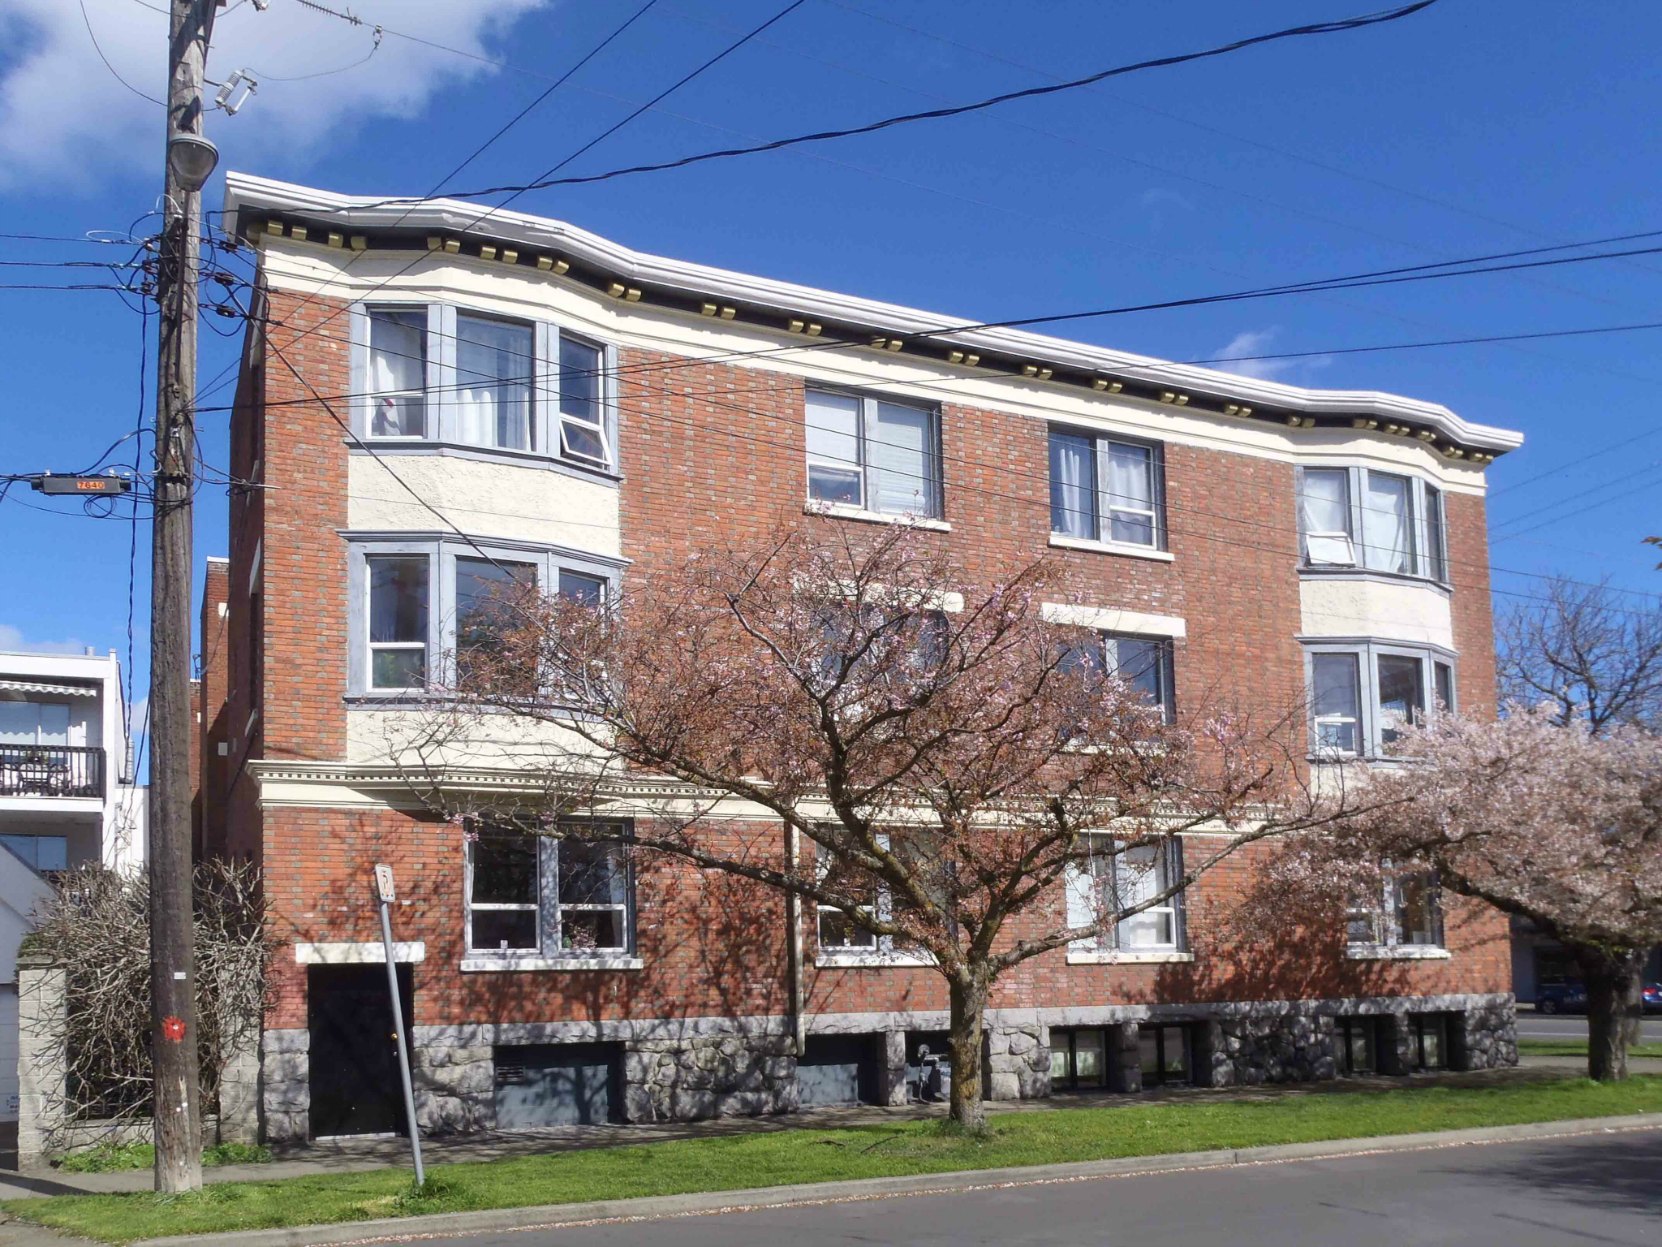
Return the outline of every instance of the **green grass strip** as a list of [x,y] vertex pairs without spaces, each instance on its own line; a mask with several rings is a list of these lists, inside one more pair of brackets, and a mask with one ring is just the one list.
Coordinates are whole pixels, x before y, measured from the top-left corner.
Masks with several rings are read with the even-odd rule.
[[[1576,1057],[1585,1058],[1589,1049],[1587,1039],[1567,1038],[1562,1039],[1548,1038],[1521,1038],[1517,1040],[1518,1052],[1523,1055]],[[1628,1056],[1635,1058],[1662,1058],[1662,1042],[1646,1042],[1629,1047]]]
[[1151,1155],[1662,1111],[1662,1077],[1638,1077],[1616,1085],[1570,1078],[1486,1086],[1427,1085],[1235,1099],[1200,1097],[1089,1108],[999,1113],[985,1137],[954,1134],[936,1120],[833,1129],[803,1128],[557,1152],[484,1162],[433,1166],[426,1191],[414,1193],[407,1171],[395,1169],[210,1185],[198,1194],[169,1198],[149,1194],[62,1196],[6,1202],[5,1211],[52,1227],[112,1243],[177,1234],[208,1233],[466,1211]]

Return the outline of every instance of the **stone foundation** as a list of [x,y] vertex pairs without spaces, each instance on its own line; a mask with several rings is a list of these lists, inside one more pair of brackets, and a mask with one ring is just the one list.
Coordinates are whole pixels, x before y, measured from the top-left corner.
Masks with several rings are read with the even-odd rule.
[[985,1028],[986,1098],[993,1100],[1010,1100],[1048,1097],[1051,1092],[1049,1030],[1035,1014],[1028,1018],[1005,1013]]
[[646,1040],[627,1045],[623,1057],[624,1115],[629,1122],[681,1121],[723,1116],[752,1116],[796,1111],[799,1107],[794,1042],[788,1035],[754,1035],[699,1036],[686,1040]]
[[417,1043],[413,1048],[411,1066],[417,1120],[422,1131],[440,1134],[496,1128],[494,1048],[477,1045],[430,1045]]
[[1330,1079],[1336,1075],[1332,1016],[1291,1014],[1229,1018],[1207,1022],[1207,1040],[1196,1045],[1196,1082],[1215,1088]]
[[1458,1069],[1475,1070],[1516,1066],[1518,1059],[1515,1020],[1515,1002],[1508,996],[1503,1003],[1498,1001],[1477,1005],[1464,1011],[1462,1032],[1450,1037],[1456,1046],[1453,1055],[1459,1059]]
[[261,1039],[261,1101],[264,1138],[268,1141],[304,1141],[310,1134],[309,1032],[303,1029],[267,1030]]

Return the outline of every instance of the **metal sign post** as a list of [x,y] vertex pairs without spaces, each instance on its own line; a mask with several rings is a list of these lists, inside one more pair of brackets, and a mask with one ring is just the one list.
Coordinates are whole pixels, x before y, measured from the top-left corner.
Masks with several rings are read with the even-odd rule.
[[379,909],[401,1078],[401,1085],[412,1152],[415,1180],[418,1186],[425,1185],[425,1179],[420,1140],[413,1095],[413,1087],[409,1055],[397,975],[397,965],[390,918],[390,906],[396,899],[393,875],[390,866],[378,863],[374,868],[375,888]]

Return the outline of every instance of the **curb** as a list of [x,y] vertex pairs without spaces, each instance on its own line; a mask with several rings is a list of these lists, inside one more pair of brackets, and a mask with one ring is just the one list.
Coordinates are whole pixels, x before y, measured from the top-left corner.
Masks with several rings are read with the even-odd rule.
[[426,1237],[568,1227],[612,1221],[643,1221],[756,1209],[848,1202],[1195,1170],[1410,1151],[1662,1128],[1662,1113],[1654,1113],[1223,1150],[835,1182],[382,1219],[329,1225],[144,1239],[130,1247],[199,1247],[209,1243],[232,1247],[318,1247]]

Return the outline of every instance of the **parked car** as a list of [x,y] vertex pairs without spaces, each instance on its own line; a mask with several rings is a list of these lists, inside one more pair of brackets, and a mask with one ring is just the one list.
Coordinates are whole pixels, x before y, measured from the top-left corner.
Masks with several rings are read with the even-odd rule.
[[1536,1010],[1542,1014],[1553,1014],[1565,1012],[1586,1012],[1588,1002],[1585,985],[1578,981],[1565,981],[1556,983],[1541,984],[1536,991]]
[[1642,990],[1642,1007],[1645,1013],[1662,1012],[1662,983],[1645,983]]

